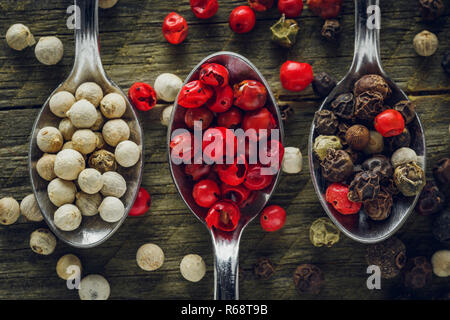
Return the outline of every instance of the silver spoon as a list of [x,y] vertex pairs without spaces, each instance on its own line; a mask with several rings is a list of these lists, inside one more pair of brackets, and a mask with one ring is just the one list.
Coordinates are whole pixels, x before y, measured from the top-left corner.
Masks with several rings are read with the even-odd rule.
[[[314,123],[311,128],[309,139],[309,162],[313,185],[323,208],[334,223],[345,235],[359,242],[366,243],[374,243],[385,240],[395,233],[404,223],[414,208],[419,195],[413,198],[401,198],[395,201],[389,218],[383,221],[373,221],[361,212],[357,215],[343,215],[339,213],[330,205],[326,201],[324,196],[326,188],[326,182],[321,176],[319,163],[314,159],[312,150],[313,142],[316,136]],[[327,107],[334,98],[343,93],[349,92],[358,79],[367,74],[377,74],[382,76],[390,85],[392,92],[387,104],[401,100],[409,100],[407,96],[387,75],[381,66],[379,44],[379,29],[369,27],[372,20],[368,18],[375,13],[370,6],[379,6],[379,0],[355,0],[355,51],[352,66],[347,74],[323,102],[319,110]],[[412,137],[411,146],[423,160],[420,165],[425,169],[425,141],[423,129],[417,114],[414,121],[408,125]]]
[[114,234],[125,220],[135,200],[141,182],[143,163],[142,155],[137,164],[130,168],[119,168],[118,172],[123,175],[127,183],[127,191],[121,199],[125,206],[125,215],[121,220],[115,223],[106,223],[97,215],[93,217],[84,217],[81,226],[76,230],[69,232],[58,230],[53,221],[53,215],[56,208],[50,201],[47,195],[47,188],[48,182],[43,180],[36,171],[36,163],[43,154],[37,146],[36,137],[39,130],[46,126],[58,126],[60,119],[52,114],[48,104],[51,96],[57,92],[64,90],[74,93],[77,87],[81,84],[88,81],[95,82],[101,86],[105,94],[113,92],[121,94],[127,103],[127,110],[122,118],[130,125],[130,139],[139,145],[143,146],[143,133],[136,115],[127,97],[118,86],[107,77],[101,62],[98,43],[98,0],[74,0],[75,7],[79,9],[80,19],[76,24],[81,28],[75,30],[75,59],[73,68],[67,79],[57,87],[44,104],[33,126],[29,151],[29,171],[33,190],[44,218],[50,228],[56,236],[64,242],[74,247],[81,248],[90,248],[101,244]]
[[[239,244],[242,233],[245,228],[260,212],[268,202],[278,182],[280,175],[279,170],[270,187],[259,193],[253,203],[241,210],[241,218],[237,228],[232,232],[222,232],[215,229],[208,230],[211,234],[215,255],[215,299],[224,300],[233,300],[239,298],[238,281],[238,262]],[[280,112],[275,99],[266,80],[253,64],[241,55],[231,52],[219,52],[208,56],[197,65],[186,78],[185,84],[197,78],[200,68],[204,63],[218,63],[224,65],[230,73],[230,84],[250,79],[259,81],[264,84],[268,92],[268,98],[266,106],[274,116],[280,130],[280,140],[283,144],[284,136],[283,125]],[[170,158],[170,148],[168,144],[169,165],[174,182],[185,203],[194,215],[206,226],[205,218],[207,210],[196,205],[192,197],[192,183],[185,175],[181,167],[173,164]],[[175,103],[168,129],[168,137],[166,141],[170,142],[172,133],[175,129],[185,128],[184,117],[186,110]]]

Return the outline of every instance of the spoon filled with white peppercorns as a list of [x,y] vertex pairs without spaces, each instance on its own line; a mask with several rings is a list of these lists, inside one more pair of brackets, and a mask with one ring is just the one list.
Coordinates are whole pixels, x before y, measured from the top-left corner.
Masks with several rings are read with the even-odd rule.
[[315,115],[309,138],[309,156],[310,170],[314,187],[324,209],[330,218],[342,232],[354,240],[364,243],[374,243],[387,239],[399,229],[412,211],[425,183],[425,144],[423,128],[415,111],[415,106],[404,93],[387,75],[381,66],[379,45],[380,23],[380,13],[379,0],[355,0],[355,51],[352,66],[346,76],[331,90],[327,77],[322,76],[314,81],[315,92],[324,92],[328,95]]
[[75,59],[73,69],[68,77],[50,96],[43,106],[35,122],[32,132],[29,153],[29,170],[34,193],[45,220],[56,236],[69,245],[80,248],[89,248],[99,245],[114,234],[126,218],[135,200],[141,181],[143,164],[142,153],[143,133],[136,115],[126,95],[107,77],[101,62],[98,43],[98,0],[75,0],[74,4],[79,10],[80,15],[75,15]]

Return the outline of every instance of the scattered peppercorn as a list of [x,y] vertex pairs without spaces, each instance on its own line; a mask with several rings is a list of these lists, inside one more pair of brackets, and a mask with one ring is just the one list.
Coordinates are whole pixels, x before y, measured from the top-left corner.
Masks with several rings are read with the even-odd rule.
[[438,183],[442,184],[442,186],[446,186],[447,187],[450,183],[450,158],[444,158],[439,160],[436,164],[433,169],[433,172],[434,176]]
[[327,152],[326,156],[323,160],[320,165],[322,170],[322,175],[325,180],[332,182],[341,182],[346,180],[353,172],[353,163],[349,155],[345,151],[341,150],[336,150],[331,148]]
[[439,277],[446,277],[450,276],[450,250],[439,250],[432,255],[431,261],[433,268],[433,273]]
[[433,230],[433,234],[437,240],[447,245],[448,246],[450,246],[450,210],[446,208],[446,210],[440,213],[434,222],[432,230]]
[[422,215],[426,216],[440,212],[443,208],[445,204],[445,198],[433,181],[428,181],[422,191],[418,201],[415,208],[418,213]]
[[337,118],[332,111],[326,110],[325,109],[316,112],[314,118],[314,123],[316,127],[316,129],[319,134],[328,135],[332,135],[335,133],[339,123]]
[[386,279],[393,278],[399,274],[401,269],[405,266],[406,262],[406,252],[404,243],[396,237],[392,237],[382,242],[371,245],[367,247],[366,260],[368,265],[376,265],[380,267],[381,271],[381,276]]
[[336,84],[336,80],[328,74],[325,72],[321,72],[317,74],[316,74],[312,82],[312,87],[315,94],[321,97],[325,97],[335,88]]
[[346,93],[338,96],[331,104],[333,111],[338,117],[349,120],[353,117],[355,109],[354,101],[354,97],[352,93]]
[[339,229],[335,226],[329,218],[322,217],[318,219],[313,222],[310,228],[310,240],[312,244],[316,247],[320,247],[324,246],[331,247],[339,241],[340,233]]
[[296,37],[299,30],[298,24],[295,20],[291,19],[286,19],[284,13],[281,18],[270,28],[272,33],[272,40],[277,43],[281,46],[286,48],[290,48],[294,45],[296,41]]
[[432,266],[428,260],[424,256],[420,256],[408,260],[408,261],[404,269],[403,278],[405,287],[413,289],[419,289],[424,287],[430,283],[432,278]]
[[324,278],[322,271],[316,266],[311,264],[303,264],[298,266],[294,273],[293,278],[295,286],[300,293],[318,294],[323,286]]
[[335,19],[330,19],[326,20],[322,28],[321,35],[328,40],[336,40],[340,33],[341,29],[339,21]]
[[255,275],[258,279],[267,280],[271,278],[275,272],[275,268],[274,265],[270,259],[266,258],[260,258],[256,264],[254,266],[254,273]]
[[415,50],[418,55],[426,57],[433,55],[437,50],[439,43],[437,36],[433,33],[428,31],[429,30],[424,30],[416,35],[413,40],[413,45]]
[[444,4],[442,0],[419,0],[420,6],[420,11],[422,16],[424,20],[429,21],[433,21],[435,20],[442,15],[445,10],[445,8]]

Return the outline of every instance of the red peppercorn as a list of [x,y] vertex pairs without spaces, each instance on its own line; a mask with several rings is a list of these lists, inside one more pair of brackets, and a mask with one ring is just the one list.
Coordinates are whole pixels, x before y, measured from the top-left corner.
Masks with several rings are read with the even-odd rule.
[[252,30],[256,22],[255,12],[248,6],[239,6],[234,9],[231,13],[229,19],[229,24],[231,29],[235,32],[240,34],[242,33],[246,33]]
[[209,100],[206,105],[208,109],[212,111],[217,113],[224,112],[231,108],[231,107],[233,103],[233,89],[229,86],[227,85],[223,87],[216,87],[214,91],[215,91],[215,93],[214,97]]
[[324,19],[330,19],[334,18],[338,16],[341,10],[343,0],[307,0],[307,4],[310,10],[315,14],[323,18]]
[[[276,128],[276,122],[273,116],[267,108],[262,108],[255,111],[247,112],[244,117],[242,123],[242,128],[246,131],[250,129],[254,129],[259,134],[260,134],[259,130],[264,129],[268,130]],[[270,132],[267,133],[270,135]]]
[[149,209],[151,205],[151,197],[147,190],[141,187],[139,190],[137,197],[129,213],[130,216],[140,216],[146,213]]
[[272,232],[276,231],[282,228],[285,222],[286,218],[286,214],[285,210],[281,207],[277,205],[270,205],[263,210],[260,217],[260,222],[262,227],[265,231]]
[[330,203],[338,212],[345,215],[358,213],[361,207],[362,203],[360,202],[353,202],[349,200],[347,196],[349,191],[349,187],[343,184],[339,183],[333,183],[327,188],[326,193],[326,201]]
[[244,204],[247,199],[248,199],[251,192],[251,191],[244,187],[243,185],[231,186],[227,184],[223,183],[221,186],[222,198],[224,199],[233,201],[239,207]]
[[207,63],[202,66],[199,74],[199,78],[204,84],[216,87],[219,86],[224,86],[228,85],[229,77],[229,73],[227,69],[222,65],[215,63]]
[[255,165],[249,165],[246,178],[244,182],[244,185],[247,189],[252,190],[261,190],[269,186],[271,183],[273,179],[273,175],[262,175],[261,171],[262,167],[261,165],[257,164]]
[[216,228],[223,231],[231,231],[235,230],[238,224],[240,217],[240,211],[236,204],[229,200],[223,200],[215,203],[210,209],[205,220],[209,228],[215,227]]
[[[229,129],[222,127],[214,127],[206,130],[203,134],[202,148],[204,160],[209,164],[212,162],[224,161],[223,160],[226,154],[232,159],[235,155],[237,146],[237,139],[234,133]],[[222,145],[222,149],[220,149],[220,145]]]
[[[276,174],[278,171],[282,162],[282,161],[284,154],[284,147],[278,140],[272,139],[270,140],[269,140],[266,146],[264,146],[260,152],[260,160],[263,165],[266,166],[270,167],[272,171],[272,174]],[[263,156],[267,157],[267,161],[269,161],[268,163],[264,163],[262,158],[261,157],[261,152]]]
[[377,115],[374,121],[374,126],[377,131],[384,137],[390,137],[399,135],[404,131],[405,125],[404,119],[400,112],[393,109],[389,109],[384,111]]
[[179,94],[178,99],[178,104],[186,108],[197,108],[201,106],[207,102],[213,95],[213,90],[208,86],[207,86],[198,80],[194,80],[184,85]]
[[171,155],[172,160],[179,160],[185,162],[189,162],[193,158],[194,154],[194,138],[192,134],[188,131],[187,131],[173,137],[170,143]]
[[192,163],[190,164],[186,164],[184,170],[184,171],[186,175],[190,175],[192,177],[193,181],[197,181],[204,177],[208,176],[211,170],[211,166],[210,165],[202,164],[196,164]]
[[238,157],[237,156],[233,164],[220,164],[216,165],[216,170],[218,174],[221,181],[231,186],[235,186],[239,185],[244,182],[247,174],[248,165],[244,155],[242,155]]
[[155,91],[150,85],[146,83],[136,82],[130,88],[128,94],[129,99],[136,109],[143,111],[147,111],[153,108],[156,104],[157,100]]
[[267,90],[264,85],[260,82],[253,80],[246,80],[234,85],[234,105],[246,111],[250,111],[255,110],[265,105],[267,98]]
[[193,12],[195,14],[197,18],[202,19],[206,19],[210,18],[215,15],[218,10],[219,6],[218,1],[216,0],[190,0],[190,5]]
[[204,107],[201,107],[197,108],[192,108],[187,110],[185,114],[185,122],[188,128],[193,129],[194,127],[194,122],[197,121],[201,121],[202,123],[202,130],[204,130],[209,127],[209,126],[213,120],[214,117],[211,111]]
[[239,108],[233,107],[227,111],[219,114],[217,118],[217,124],[222,127],[229,128],[235,128],[241,123],[242,119],[242,112],[238,109]]
[[184,41],[187,36],[188,32],[188,26],[186,20],[182,16],[175,12],[171,12],[165,17],[163,24],[163,34],[167,41],[172,44],[178,44]]
[[251,8],[256,11],[261,12],[266,11],[272,7],[274,3],[274,0],[248,0],[248,3]]
[[303,8],[303,1],[301,0],[278,0],[278,10],[288,18],[294,18],[299,17],[301,13]]
[[220,199],[221,195],[220,189],[215,181],[208,179],[204,179],[195,184],[192,193],[194,201],[201,207],[209,208]]
[[291,91],[298,92],[304,90],[313,80],[313,70],[311,66],[307,63],[303,63],[287,60],[282,66],[280,70],[280,78],[282,86],[286,89]]

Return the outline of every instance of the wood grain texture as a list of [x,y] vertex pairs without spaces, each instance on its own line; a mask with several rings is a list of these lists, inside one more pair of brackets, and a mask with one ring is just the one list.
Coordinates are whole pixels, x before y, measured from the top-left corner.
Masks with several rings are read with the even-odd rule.
[[[282,103],[290,105],[295,111],[286,126],[287,145],[300,147],[305,156],[302,174],[284,176],[271,202],[285,207],[288,215],[285,227],[277,233],[264,233],[256,220],[247,228],[242,239],[240,261],[244,274],[240,285],[241,299],[393,299],[402,293],[400,277],[382,282],[382,290],[369,291],[366,286],[365,246],[344,237],[332,248],[314,248],[309,240],[309,227],[314,220],[325,215],[314,192],[310,179],[306,157],[308,131],[315,111],[321,102],[309,88],[298,95],[282,90],[278,77],[279,67],[287,59],[309,62],[316,72],[327,71],[338,79],[344,76],[352,60],[353,44],[353,1],[345,0],[341,20],[343,31],[340,41],[334,44],[322,40],[320,33],[322,21],[305,9],[299,20],[300,30],[296,45],[289,50],[282,49],[270,41],[270,27],[279,17],[276,9],[257,15],[257,25],[251,33],[244,35],[233,34],[228,27],[228,12],[245,1],[220,1],[219,13],[209,21],[197,20],[191,12],[188,1],[171,1],[170,9],[185,16],[189,24],[189,37],[179,46],[168,45],[161,33],[162,20],[170,12],[165,1],[120,0],[117,6],[108,10],[100,10],[100,28],[102,59],[109,76],[126,91],[134,81],[152,82],[161,72],[172,72],[183,78],[205,55],[222,50],[235,51],[249,58],[261,71]],[[77,293],[67,289],[65,283],[57,277],[55,270],[56,262],[61,255],[72,252],[80,256],[86,273],[101,273],[110,281],[113,299],[211,299],[213,295],[213,263],[212,248],[207,231],[188,211],[178,194],[169,173],[166,152],[166,128],[159,123],[161,110],[167,104],[160,104],[149,112],[140,114],[145,136],[145,168],[143,184],[151,193],[153,202],[150,214],[139,218],[129,218],[115,235],[103,245],[95,249],[79,251],[59,243],[56,252],[48,257],[38,256],[28,248],[29,235],[37,228],[46,225],[21,221],[9,227],[0,226],[0,299],[77,299]],[[73,58],[73,32],[66,27],[68,1],[2,0],[0,4],[0,196],[14,196],[18,201],[31,192],[27,169],[28,140],[32,125],[40,107],[52,91],[69,74]],[[450,123],[450,79],[439,66],[443,53],[449,49],[450,20],[448,13],[430,26],[421,21],[415,1],[382,1],[381,54],[385,70],[418,105],[418,112],[425,127],[428,155],[427,174],[438,159],[450,155],[448,127]],[[18,53],[7,46],[4,36],[8,27],[19,22],[28,25],[35,36],[58,35],[65,45],[64,59],[57,65],[50,67],[40,65],[35,58],[33,47]],[[398,233],[398,237],[406,243],[408,256],[424,255],[428,257],[442,247],[430,234],[432,219],[414,213]],[[316,263],[325,273],[325,285],[319,296],[301,296],[295,290],[291,275],[300,263]],[[147,242],[157,243],[164,251],[166,259],[162,268],[154,272],[146,272],[138,268],[134,258],[138,247]],[[185,281],[178,270],[182,256],[189,253],[201,254],[207,265],[207,275],[196,285]],[[412,47],[413,36],[424,29],[435,32],[441,41],[438,52],[430,58],[417,57]],[[252,273],[253,264],[262,256],[269,257],[276,265],[276,275],[266,282],[255,279]],[[449,279],[433,277],[432,286],[413,294],[421,298],[432,298],[450,287]]]

